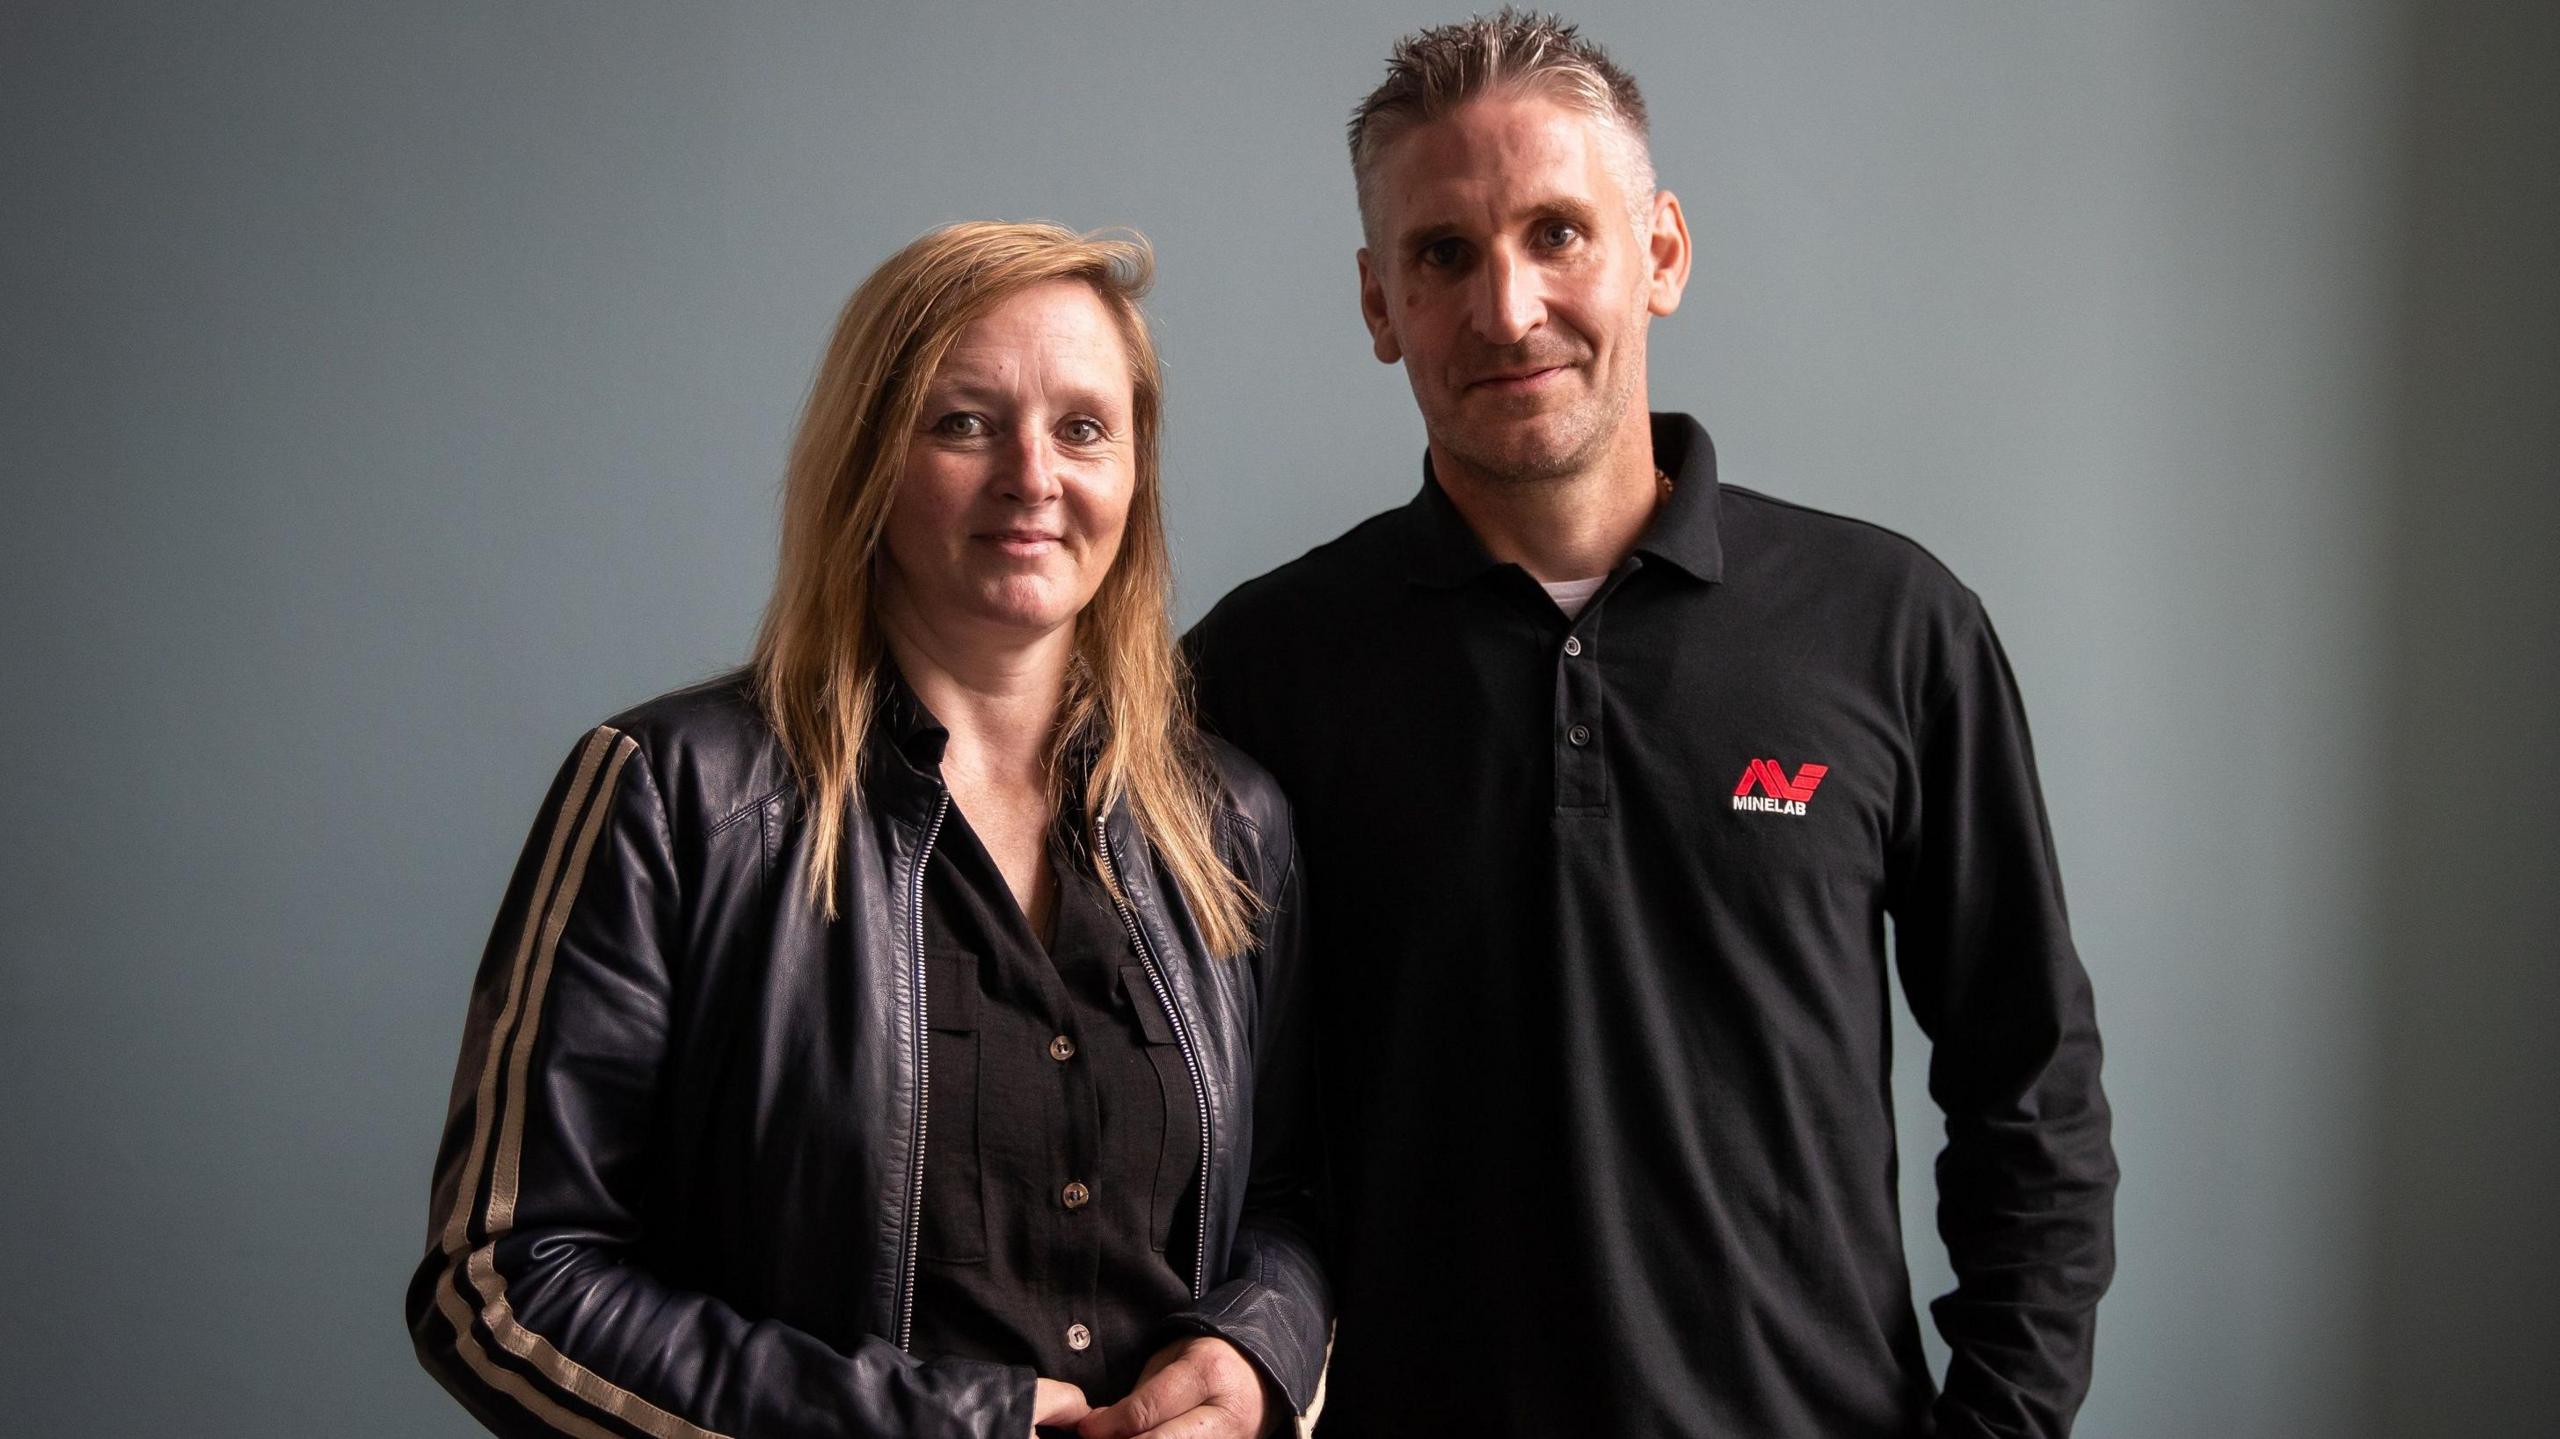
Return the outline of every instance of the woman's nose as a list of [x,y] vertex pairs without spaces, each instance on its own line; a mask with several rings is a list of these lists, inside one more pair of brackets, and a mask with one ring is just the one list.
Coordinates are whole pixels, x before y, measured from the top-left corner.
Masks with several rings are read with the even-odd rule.
[[1061,485],[1057,474],[1058,453],[1045,431],[1031,425],[1018,428],[1014,442],[1004,449],[1004,467],[1000,480],[1006,497],[1026,505],[1038,505],[1053,499],[1060,493]]

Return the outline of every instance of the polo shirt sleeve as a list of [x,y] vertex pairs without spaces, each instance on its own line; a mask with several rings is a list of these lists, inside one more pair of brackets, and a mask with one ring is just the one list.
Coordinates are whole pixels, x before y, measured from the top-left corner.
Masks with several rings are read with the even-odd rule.
[[1952,1352],[1935,1426],[1940,1436],[2065,1436],[2089,1385],[2095,1308],[2114,1271],[2112,1199],[2117,1178],[2091,989],[2069,934],[2063,892],[2020,698],[2010,666],[1989,621],[1969,594],[1949,633],[1935,694],[1922,707],[1913,749],[1915,803],[1906,807],[1893,851],[1893,908],[1900,978],[1916,1020],[1932,1042],[1928,1088],[1945,1115],[1946,1144],[1937,1161],[1938,1222],[1958,1283],[1931,1311]]

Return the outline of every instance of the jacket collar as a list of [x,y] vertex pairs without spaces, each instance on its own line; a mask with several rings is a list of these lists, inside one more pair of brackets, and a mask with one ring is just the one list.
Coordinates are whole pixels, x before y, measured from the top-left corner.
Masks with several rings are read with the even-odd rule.
[[[1674,480],[1674,488],[1634,547],[1636,552],[1665,562],[1702,581],[1721,581],[1722,567],[1715,460],[1711,439],[1699,423],[1684,413],[1656,412],[1650,416],[1655,465]],[[1459,586],[1498,565],[1440,485],[1426,451],[1423,489],[1405,508],[1407,574],[1418,583],[1440,587]]]

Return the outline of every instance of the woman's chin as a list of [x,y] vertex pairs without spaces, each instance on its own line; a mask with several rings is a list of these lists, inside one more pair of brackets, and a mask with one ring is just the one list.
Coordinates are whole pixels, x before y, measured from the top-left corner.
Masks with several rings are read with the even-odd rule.
[[1038,638],[1072,623],[1081,606],[1076,597],[1043,582],[1010,581],[983,591],[970,608],[971,618],[987,630],[1010,632],[1025,640]]

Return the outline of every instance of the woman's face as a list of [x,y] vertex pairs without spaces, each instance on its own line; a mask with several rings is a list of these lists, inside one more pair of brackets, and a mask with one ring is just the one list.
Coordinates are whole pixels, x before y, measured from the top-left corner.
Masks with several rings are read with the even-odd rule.
[[886,521],[886,580],[917,621],[946,635],[1030,638],[1067,626],[1092,598],[1118,552],[1135,484],[1134,399],[1128,354],[1118,325],[1104,301],[1085,282],[1066,280],[1037,285],[1004,301],[960,332],[928,386],[900,488]]

